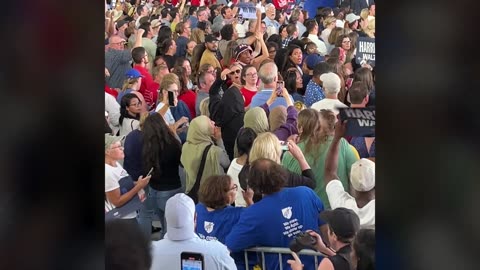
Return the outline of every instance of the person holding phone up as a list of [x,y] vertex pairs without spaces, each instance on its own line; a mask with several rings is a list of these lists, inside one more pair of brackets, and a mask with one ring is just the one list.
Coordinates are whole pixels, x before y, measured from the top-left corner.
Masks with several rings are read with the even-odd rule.
[[[161,95],[162,100],[159,103],[155,111],[161,114],[170,128],[177,136],[182,133],[186,131],[188,124],[189,119],[187,115],[189,115],[188,107],[183,102],[179,102],[177,98],[179,91],[180,84],[177,74],[170,73],[166,74],[162,80],[160,87]],[[176,122],[174,115],[177,114],[177,117],[180,116]],[[184,113],[179,112],[184,110]],[[175,112],[171,111],[175,109]],[[175,108],[178,106],[180,108]]]
[[[283,81],[279,77],[278,69],[277,65],[273,62],[268,62],[260,67],[258,74],[260,79],[263,84],[263,88],[258,93],[254,95],[250,104],[250,108],[257,107],[267,102],[271,95],[273,91],[277,91],[277,96],[281,97],[276,98],[274,102],[269,105],[270,110],[280,105],[288,107],[286,100],[282,97]],[[289,96],[293,101],[293,97]]]

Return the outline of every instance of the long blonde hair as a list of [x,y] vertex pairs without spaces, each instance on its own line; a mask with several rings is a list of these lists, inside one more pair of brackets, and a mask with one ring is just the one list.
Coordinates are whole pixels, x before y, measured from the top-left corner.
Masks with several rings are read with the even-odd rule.
[[297,121],[299,130],[301,130],[301,133],[299,137],[300,141],[301,142],[305,143],[305,155],[309,155],[314,158],[314,162],[316,162],[318,158],[319,147],[326,144],[330,135],[330,133],[327,124],[326,128],[323,128],[321,123],[324,122],[330,123],[333,116],[333,125],[335,122],[335,115],[332,111],[328,110],[323,110],[319,112],[314,109],[309,108],[301,111],[298,115]]
[[366,34],[371,38],[375,38],[375,18],[371,18],[373,19],[369,19],[367,24],[365,28],[363,29]]
[[261,158],[265,158],[270,159],[274,161],[280,165],[280,160],[282,152],[280,142],[277,137],[273,133],[269,132],[265,132],[258,135],[254,141],[251,149],[249,155],[249,164],[256,160]]
[[124,81],[121,91],[126,91],[124,90],[130,89],[139,81],[138,78],[128,78]]

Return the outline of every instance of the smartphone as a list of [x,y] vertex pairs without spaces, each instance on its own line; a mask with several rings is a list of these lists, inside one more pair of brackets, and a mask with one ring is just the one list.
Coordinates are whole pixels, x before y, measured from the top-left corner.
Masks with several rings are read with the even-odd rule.
[[152,167],[147,174],[147,176],[145,177],[151,176],[152,173],[154,169],[154,167]]
[[170,107],[174,107],[175,106],[174,103],[175,105],[174,100],[174,93],[171,91],[167,91],[168,93],[168,102]]
[[181,255],[181,270],[204,270],[204,259],[202,254],[198,253],[186,252],[182,252]]
[[287,142],[283,141],[280,141],[280,143],[282,151],[286,151],[290,150],[288,148]]
[[283,81],[277,81],[277,86],[276,93],[278,97],[282,97],[283,95],[282,96],[284,85],[283,87],[284,83]]

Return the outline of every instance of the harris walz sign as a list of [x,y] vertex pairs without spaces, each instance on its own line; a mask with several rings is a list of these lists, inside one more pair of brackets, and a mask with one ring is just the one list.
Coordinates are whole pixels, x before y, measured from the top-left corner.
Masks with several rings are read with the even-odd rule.
[[356,56],[355,56],[357,64],[361,65],[365,63],[366,64],[368,64],[373,67],[375,66],[375,40],[374,38],[364,37],[359,37],[357,41],[356,48]]
[[347,120],[346,133],[347,136],[362,137],[375,137],[375,107],[368,107],[366,108],[340,108],[340,120],[342,121]]

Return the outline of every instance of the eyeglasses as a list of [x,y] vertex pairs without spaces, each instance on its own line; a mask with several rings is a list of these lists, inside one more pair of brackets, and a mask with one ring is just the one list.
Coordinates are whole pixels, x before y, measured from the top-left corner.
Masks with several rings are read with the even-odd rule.
[[142,102],[140,101],[137,103],[133,103],[128,106],[138,107],[142,105]]
[[125,45],[126,43],[126,41],[119,41],[121,42],[111,43],[114,44]]
[[256,71],[255,73],[249,73],[245,74],[246,76],[253,77],[257,76],[257,75]]
[[234,184],[233,187],[228,190],[229,191],[237,191],[238,189],[238,185],[236,184]]
[[229,73],[230,75],[239,74],[241,73],[241,69],[236,69],[238,70],[232,71]]

